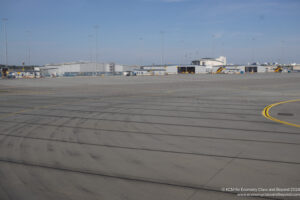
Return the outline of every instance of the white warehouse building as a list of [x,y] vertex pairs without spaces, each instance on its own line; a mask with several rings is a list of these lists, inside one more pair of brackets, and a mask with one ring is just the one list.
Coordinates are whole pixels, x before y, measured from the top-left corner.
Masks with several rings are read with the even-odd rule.
[[43,69],[45,77],[46,76],[76,76],[80,75],[85,76],[93,75],[110,74],[122,74],[122,72],[132,70],[132,67],[128,66],[111,63],[101,63],[81,62],[72,62],[68,63],[54,64],[49,64],[45,65]]

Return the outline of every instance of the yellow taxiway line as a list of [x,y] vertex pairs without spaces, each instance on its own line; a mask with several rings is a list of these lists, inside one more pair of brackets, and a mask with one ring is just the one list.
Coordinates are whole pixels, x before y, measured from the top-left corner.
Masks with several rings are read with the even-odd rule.
[[281,104],[287,103],[296,102],[300,101],[300,99],[295,99],[297,100],[291,100],[279,102],[269,105],[264,108],[262,112],[262,115],[268,119],[269,119],[276,122],[287,125],[296,127],[300,128],[300,125],[298,124],[294,124],[289,122],[283,121],[273,117],[269,114],[270,109],[273,107],[277,106]]

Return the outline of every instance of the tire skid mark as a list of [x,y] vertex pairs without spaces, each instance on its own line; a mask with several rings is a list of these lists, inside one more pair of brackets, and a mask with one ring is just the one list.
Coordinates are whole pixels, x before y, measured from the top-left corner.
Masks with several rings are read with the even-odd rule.
[[10,137],[21,138],[23,141],[23,139],[27,139],[43,141],[48,141],[65,143],[81,145],[93,146],[109,148],[122,149],[132,150],[145,151],[154,152],[165,153],[178,154],[187,155],[200,156],[211,157],[224,158],[235,159],[246,160],[255,161],[268,162],[284,164],[300,165],[300,162],[286,161],[275,160],[267,159],[253,158],[249,157],[233,156],[217,154],[213,154],[201,153],[192,152],[176,151],[160,149],[154,149],[142,147],[132,147],[116,145],[103,144],[95,143],[91,143],[76,141],[71,141],[60,139],[56,139],[42,138],[26,136],[18,136],[10,135]]
[[[183,127],[205,128],[221,129],[232,130],[247,131],[263,132],[280,133],[295,134],[299,134],[300,136],[300,133],[287,132],[281,131],[273,131],[263,130],[247,129],[227,127],[212,126],[204,125],[184,124],[173,123],[153,122],[138,121],[132,120],[125,120],[113,119],[93,118],[87,117],[67,116],[58,115],[42,114],[35,114],[25,113],[22,113],[14,115],[18,115],[32,116],[56,118],[77,119],[85,119],[99,121],[121,122],[128,123],[144,124],[172,126]],[[272,124],[276,125],[276,123],[271,124],[274,125]],[[0,121],[4,121],[5,120],[0,120]]]
[[[208,191],[213,192],[230,194],[235,195],[238,193],[226,191],[222,191],[218,188],[201,185],[180,182],[178,181],[169,181],[157,179],[142,177],[133,176],[122,174],[103,172],[105,171],[94,171],[86,169],[82,169],[60,166],[55,166],[48,164],[44,163],[40,163],[29,161],[19,160],[8,158],[1,158],[0,156],[0,162],[17,165],[20,165],[28,167],[33,167],[46,169],[51,170],[61,171],[70,173],[74,173],[86,175],[98,176],[117,179],[126,180],[124,181],[141,182],[151,184],[163,185],[167,186],[183,188],[191,189]],[[274,199],[276,198],[271,198],[259,197],[262,199]]]

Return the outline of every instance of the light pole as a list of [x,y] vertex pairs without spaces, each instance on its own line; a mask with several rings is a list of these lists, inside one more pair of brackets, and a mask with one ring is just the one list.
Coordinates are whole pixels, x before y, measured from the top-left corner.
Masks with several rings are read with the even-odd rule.
[[31,31],[26,31],[26,32],[28,35],[28,65],[32,64],[31,63],[31,52],[30,43],[31,35]]
[[284,42],[286,41],[282,40],[281,43],[281,63],[283,66],[284,63],[284,59],[285,55],[284,52],[285,54],[284,49]]
[[95,35],[96,49],[96,58],[95,71],[95,75],[97,75],[98,61],[98,30],[99,26],[97,25],[94,26],[95,30]]
[[5,65],[7,69],[8,63],[8,52],[7,45],[8,47],[7,38],[6,23],[7,20],[8,22],[8,19],[6,18],[2,18],[4,30],[5,44]]
[[255,58],[256,60],[255,55],[255,40],[256,40],[254,36],[251,40],[252,40],[252,63],[256,63]]
[[161,64],[163,67],[164,63],[164,31],[160,31],[161,37]]
[[141,66],[142,64],[143,66],[143,49],[144,51],[143,46],[144,48],[143,43],[143,38],[141,37],[139,38],[140,44],[140,61],[139,61]]
[[180,57],[180,62],[179,60],[180,64],[183,64],[185,62],[185,58],[184,54],[185,52],[184,51],[185,45],[185,41],[183,40],[181,40],[180,39],[179,44],[181,48],[182,51],[183,49],[182,55]]
[[93,35],[88,35],[89,41],[88,40],[89,54],[89,58],[91,64],[93,60],[93,46],[92,39]]

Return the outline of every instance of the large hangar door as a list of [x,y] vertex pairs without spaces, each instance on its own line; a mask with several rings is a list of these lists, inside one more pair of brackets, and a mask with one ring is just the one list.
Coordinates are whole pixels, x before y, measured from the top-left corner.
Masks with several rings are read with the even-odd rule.
[[190,73],[194,74],[195,72],[195,67],[187,67],[187,72]]
[[245,72],[257,72],[257,67],[245,67]]
[[178,67],[178,73],[181,74],[179,73],[183,74],[181,73],[186,73],[187,70],[186,67]]
[[194,74],[195,72],[195,67],[178,67],[178,73],[181,74],[179,73],[184,74],[188,74],[186,73],[190,74]]

